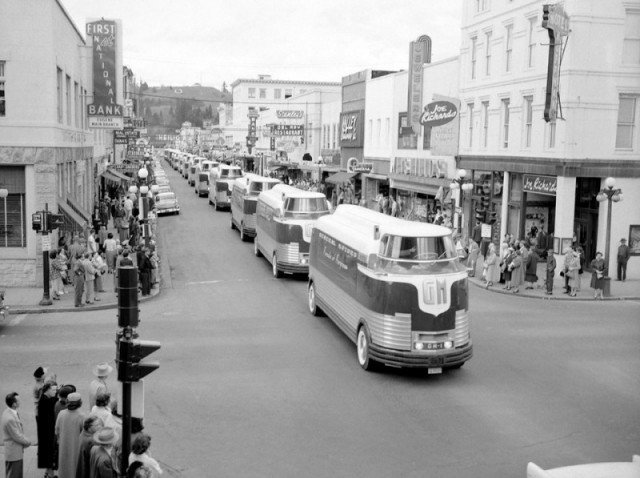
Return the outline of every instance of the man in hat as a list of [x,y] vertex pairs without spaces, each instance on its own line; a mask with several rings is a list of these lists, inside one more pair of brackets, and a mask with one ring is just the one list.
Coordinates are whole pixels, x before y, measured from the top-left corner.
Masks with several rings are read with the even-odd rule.
[[75,478],[80,445],[80,439],[84,424],[85,414],[79,410],[82,404],[81,395],[75,392],[68,395],[67,400],[67,409],[61,411],[56,420],[55,431],[59,447],[58,464],[58,478]]
[[5,401],[7,408],[3,413],[0,421],[3,437],[6,478],[23,478],[23,458],[24,448],[31,446],[31,441],[24,436],[23,429],[23,425],[17,410],[21,404],[18,392],[12,392],[6,396]]
[[90,383],[89,406],[90,410],[96,403],[96,399],[99,394],[110,392],[106,381],[113,369],[107,362],[97,364],[92,371],[96,378]]
[[626,239],[622,238],[619,245],[617,255],[617,280],[625,282],[626,278],[627,263],[630,256],[630,249],[626,243]]
[[112,478],[116,476],[114,459],[113,454],[113,448],[119,437],[118,434],[114,428],[104,427],[93,434],[93,441],[97,444],[92,447],[90,455],[90,478]]

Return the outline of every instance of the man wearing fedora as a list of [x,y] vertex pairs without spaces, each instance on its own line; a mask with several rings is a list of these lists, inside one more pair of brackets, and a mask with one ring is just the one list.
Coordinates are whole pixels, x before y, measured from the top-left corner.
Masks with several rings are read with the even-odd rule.
[[106,362],[103,362],[96,365],[93,370],[93,373],[96,378],[91,382],[89,389],[90,389],[89,396],[89,410],[96,404],[96,399],[99,394],[110,392],[106,380],[113,370],[113,367]]
[[90,478],[114,478],[116,475],[116,467],[114,461],[113,449],[119,437],[115,429],[110,427],[105,427],[94,433],[93,440],[96,444],[92,447],[90,455]]
[[629,247],[626,243],[626,238],[621,238],[617,253],[617,280],[625,282],[626,278],[627,263],[630,256],[630,251]]
[[23,425],[17,410],[21,404],[18,392],[12,392],[7,395],[5,399],[7,407],[4,411],[0,422],[2,430],[4,449],[6,478],[23,478],[23,458],[24,448],[30,447],[31,443],[25,436],[23,432]]

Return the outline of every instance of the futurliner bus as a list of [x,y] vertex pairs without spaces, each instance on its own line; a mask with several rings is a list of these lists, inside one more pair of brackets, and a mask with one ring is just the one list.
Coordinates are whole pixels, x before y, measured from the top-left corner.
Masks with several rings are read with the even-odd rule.
[[443,369],[459,368],[473,355],[468,308],[468,282],[466,269],[457,256],[450,229],[430,224],[407,221],[382,214],[359,206],[339,205],[332,215],[319,218],[312,233],[308,285],[308,308],[315,316],[323,312],[356,344],[358,362],[363,369],[369,370],[379,363],[397,367],[419,367],[428,369],[428,373],[441,373]]
[[256,226],[256,236],[254,242],[254,254],[258,257],[263,256],[271,262],[273,277],[280,278],[284,274],[308,273],[309,244],[311,239],[311,233],[317,219],[330,213],[328,201],[322,193],[306,191],[284,184],[277,184],[272,189],[263,192],[258,196]]
[[256,235],[256,215],[258,195],[262,192],[270,189],[281,182],[277,179],[263,176],[251,173],[247,173],[244,177],[236,179],[233,186],[231,201],[231,229],[237,229],[240,233],[240,239],[244,241]]

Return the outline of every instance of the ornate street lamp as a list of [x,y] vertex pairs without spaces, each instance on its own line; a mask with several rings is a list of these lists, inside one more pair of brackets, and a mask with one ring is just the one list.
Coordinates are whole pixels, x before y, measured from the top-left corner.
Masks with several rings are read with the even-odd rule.
[[[608,201],[607,225],[606,230],[605,262],[606,271],[607,275],[604,279],[609,279],[609,268],[610,246],[611,223],[612,207],[612,202],[620,202],[623,198],[621,189],[615,189],[615,178],[609,177],[605,179],[605,187],[599,191],[596,197],[597,202],[601,202]],[[607,291],[606,287],[610,283],[605,281],[605,294]]]
[[[473,184],[471,180],[466,179],[467,172],[463,169],[459,169],[456,173],[456,177],[452,181],[449,188],[453,191],[462,191],[462,196],[459,200],[461,206],[462,204],[464,195],[473,189]],[[456,211],[456,200],[453,193],[451,198],[452,204],[452,209],[454,213],[454,218],[455,218],[453,226],[454,226],[454,230],[459,231],[459,216]]]
[[159,190],[159,185],[155,184],[151,186],[151,190],[153,194],[156,194]]
[[130,194],[136,194],[138,190],[138,189],[136,185],[131,185],[128,190]]
[[140,191],[141,195],[146,196],[149,191],[149,187],[146,185],[144,184],[140,186]]

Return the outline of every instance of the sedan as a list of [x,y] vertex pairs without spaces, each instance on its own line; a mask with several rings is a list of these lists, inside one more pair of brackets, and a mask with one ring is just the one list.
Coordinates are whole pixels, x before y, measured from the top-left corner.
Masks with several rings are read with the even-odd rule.
[[180,207],[177,199],[174,192],[164,192],[160,193],[156,196],[155,205],[158,216],[171,213],[180,214]]

